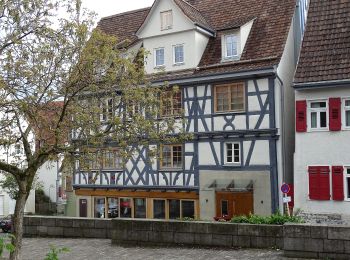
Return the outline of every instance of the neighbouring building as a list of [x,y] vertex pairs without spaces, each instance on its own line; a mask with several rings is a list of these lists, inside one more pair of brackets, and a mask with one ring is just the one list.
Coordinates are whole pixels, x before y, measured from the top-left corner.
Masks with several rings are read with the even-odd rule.
[[300,209],[307,213],[320,214],[336,213],[350,215],[350,155],[347,151],[350,143],[350,22],[350,1],[335,0],[331,1],[311,0],[307,25],[299,62],[294,81],[296,104],[296,138],[294,182],[295,186],[295,207]]
[[165,81],[180,87],[181,93],[173,97],[164,116],[176,116],[179,111],[184,110],[186,119],[185,130],[194,134],[194,139],[185,143],[169,145],[159,145],[163,160],[151,163],[148,159],[147,147],[140,147],[138,156],[128,162],[123,169],[119,163],[117,146],[114,153],[108,152],[101,168],[84,171],[77,161],[73,181],[76,197],[76,215],[83,217],[124,217],[170,219],[189,217],[204,219],[211,219],[225,215],[231,216],[253,213],[261,215],[268,215],[281,209],[283,204],[279,188],[283,182],[291,183],[293,176],[294,132],[294,93],[292,83],[298,57],[308,1],[284,0],[228,0],[156,0],[151,7],[102,18],[98,25],[101,30],[116,37],[128,47],[129,51],[136,51],[142,47],[150,53],[145,60],[145,71],[154,77],[153,85],[160,85]]

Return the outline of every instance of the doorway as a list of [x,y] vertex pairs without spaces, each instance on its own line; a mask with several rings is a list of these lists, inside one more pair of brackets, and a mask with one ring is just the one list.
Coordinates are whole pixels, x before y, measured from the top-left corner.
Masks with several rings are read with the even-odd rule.
[[79,202],[79,217],[85,217],[86,219],[87,215],[87,199],[80,199]]
[[253,191],[246,191],[244,192],[216,192],[216,216],[219,217],[227,216],[227,218],[231,218],[234,216],[248,215],[254,213],[254,208]]

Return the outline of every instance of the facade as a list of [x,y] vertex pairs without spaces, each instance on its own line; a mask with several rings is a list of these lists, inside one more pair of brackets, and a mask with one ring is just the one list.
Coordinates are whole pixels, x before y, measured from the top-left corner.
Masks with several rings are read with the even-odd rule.
[[79,168],[79,160],[76,164],[73,181],[76,197],[76,215],[83,217],[126,217],[172,219],[189,217],[204,219],[253,213],[266,216],[281,209],[282,203],[279,188],[282,182],[292,182],[294,143],[294,97],[292,85],[303,27],[305,2],[290,0],[281,3],[277,0],[256,0],[234,1],[228,5],[228,1],[194,0],[156,0],[151,8],[137,10],[104,18],[99,23],[98,28],[109,34],[117,36],[120,41],[128,44],[130,52],[144,48],[150,53],[145,59],[145,70],[153,79],[153,85],[159,85],[166,81],[172,86],[180,86],[181,94],[174,96],[163,116],[175,116],[183,108],[185,115],[184,129],[195,137],[186,143],[169,145],[157,144],[161,152],[162,161],[149,161],[148,147],[139,147],[139,153],[127,163],[125,168],[120,168],[117,147],[115,153],[107,153],[101,168],[88,171]]
[[349,203],[350,199],[350,157],[347,151],[350,138],[350,112],[349,108],[350,104],[350,21],[342,18],[350,16],[350,1],[328,1],[312,0],[310,6],[307,26],[300,58],[294,82],[296,102],[296,143],[294,180],[295,188],[295,207],[299,208],[307,213],[320,214],[335,213],[349,215],[350,211]]

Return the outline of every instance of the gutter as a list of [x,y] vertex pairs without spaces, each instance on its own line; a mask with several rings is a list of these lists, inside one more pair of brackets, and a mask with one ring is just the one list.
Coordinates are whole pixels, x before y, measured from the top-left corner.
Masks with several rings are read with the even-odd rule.
[[350,86],[350,79],[346,79],[344,80],[323,81],[314,82],[302,83],[295,83],[293,84],[293,88],[298,89],[306,89],[317,88],[336,87]]

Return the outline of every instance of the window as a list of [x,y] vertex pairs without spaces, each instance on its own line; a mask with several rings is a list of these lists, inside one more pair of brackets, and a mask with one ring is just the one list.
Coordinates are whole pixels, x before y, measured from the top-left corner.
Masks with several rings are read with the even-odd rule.
[[181,217],[180,210],[180,200],[169,200],[169,219],[179,219]]
[[177,92],[170,91],[166,91],[162,94],[161,101],[161,114],[163,117],[180,115],[182,110],[182,96],[181,91],[175,91]]
[[22,153],[21,149],[21,145],[20,144],[16,144],[15,147],[15,154],[18,155]]
[[99,198],[95,197],[94,200],[95,207],[94,208],[94,217],[97,218],[105,218],[105,198]]
[[166,218],[165,209],[165,200],[155,200],[157,199],[153,200],[153,218],[156,219],[164,219]]
[[245,103],[245,97],[244,83],[234,83],[230,84],[220,85],[215,86],[215,112],[220,112],[233,111],[235,112],[240,111],[244,111]]
[[134,200],[134,211],[135,209],[134,216],[136,218],[146,218],[146,199],[142,198],[137,198],[135,199]]
[[161,17],[161,30],[167,30],[172,28],[173,24],[173,19],[172,10],[168,10],[160,13]]
[[181,203],[182,214],[182,218],[190,218],[194,219],[195,217],[194,201],[192,201],[182,200]]
[[159,49],[155,49],[155,67],[159,67],[164,66],[165,62],[164,53],[164,48],[157,48]]
[[113,105],[113,99],[109,98],[110,99],[101,100],[100,103],[100,110],[101,108],[100,120],[101,122],[105,122],[112,119],[114,114]]
[[107,199],[108,205],[108,218],[118,218],[119,216],[119,199],[117,198],[109,198]]
[[120,217],[123,218],[132,218],[132,200],[129,198],[121,198],[120,201]]
[[346,128],[350,128],[350,98],[349,100],[345,100],[344,103],[344,118],[345,124],[344,124]]
[[182,168],[182,145],[163,145],[161,148],[161,168]]
[[325,101],[312,101],[314,102],[309,102],[309,106],[308,110],[309,115],[308,117],[310,121],[309,123],[310,127],[311,130],[316,129],[327,129],[328,121],[327,117],[328,111],[327,102]]
[[345,198],[346,200],[350,200],[350,167],[346,167],[345,170]]
[[330,200],[330,179],[329,172],[330,174],[329,166],[309,166],[308,168],[309,180],[309,196],[310,200]]
[[184,45],[177,45],[173,47],[174,55],[173,53],[174,57],[174,63],[175,65],[179,64],[183,64],[184,62]]
[[238,56],[238,36],[235,34],[229,34],[231,35],[226,35],[224,39],[225,39],[225,58],[233,58]]
[[103,152],[103,169],[118,169],[122,168],[122,160],[120,155],[119,154],[118,150],[106,150],[104,151]]
[[221,216],[229,215],[228,214],[228,200],[221,200]]
[[225,143],[225,164],[239,164],[240,162],[240,144],[238,143]]

